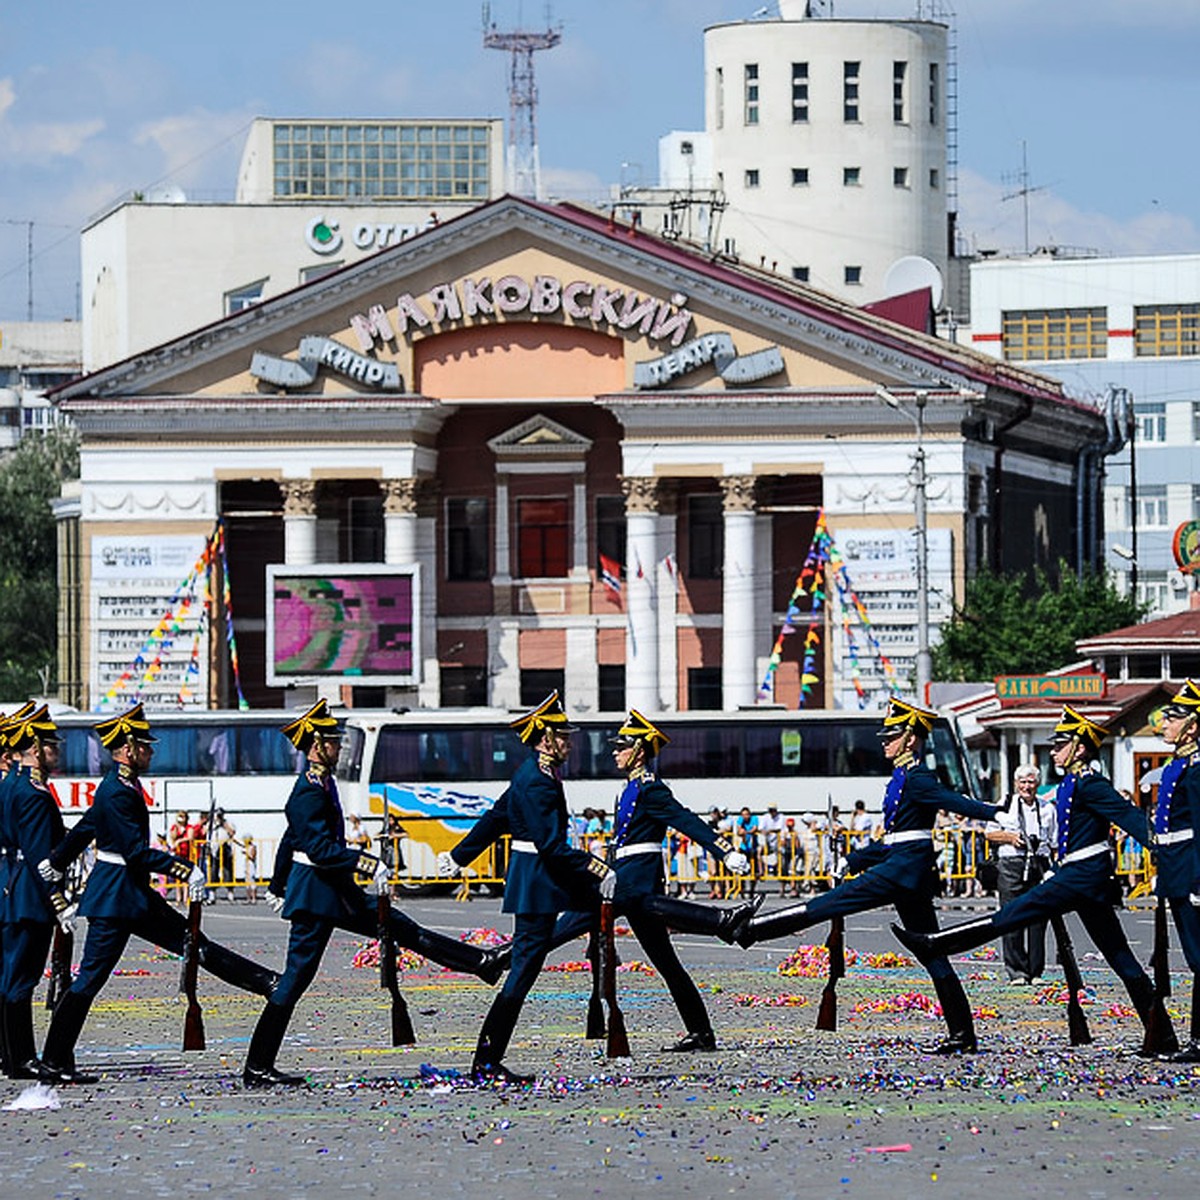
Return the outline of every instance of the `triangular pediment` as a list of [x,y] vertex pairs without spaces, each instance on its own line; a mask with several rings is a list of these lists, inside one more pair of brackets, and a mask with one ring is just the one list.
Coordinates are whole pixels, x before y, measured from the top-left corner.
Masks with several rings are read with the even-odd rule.
[[591,448],[592,440],[539,413],[487,441],[489,447],[499,459],[540,458],[584,458]]

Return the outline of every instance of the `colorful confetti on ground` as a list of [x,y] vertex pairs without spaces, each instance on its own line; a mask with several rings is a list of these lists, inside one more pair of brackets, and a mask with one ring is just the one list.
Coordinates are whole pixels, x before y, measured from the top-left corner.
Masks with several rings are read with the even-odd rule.
[[[1066,1005],[1070,998],[1070,990],[1064,984],[1051,984],[1037,990],[1032,997],[1032,1002],[1036,1004],[1047,1004]],[[1078,992],[1078,999],[1081,1005],[1092,1005],[1096,1003],[1096,995],[1093,989],[1085,987]]]
[[974,961],[995,961],[999,958],[996,948],[990,944],[971,951],[962,957]]
[[777,1007],[798,1008],[807,1006],[809,1001],[806,997],[796,994],[783,994],[775,996],[767,996],[750,993],[741,993],[733,996],[732,1001],[736,1006],[748,1008],[771,1007]]
[[[824,944],[818,945],[800,945],[779,964],[777,970],[780,975],[792,977],[817,978],[827,976],[829,967],[829,952]],[[845,948],[845,964],[847,968],[857,962],[858,954],[853,949]]]
[[932,1017],[940,1017],[942,1013],[941,1005],[934,999],[920,992],[908,992],[862,1001],[856,1004],[852,1010],[856,1013],[880,1013],[884,1014],[919,1013]]
[[[355,954],[351,964],[355,968],[378,970],[380,961],[380,953],[379,942],[376,940],[365,943]],[[416,971],[428,965],[424,957],[406,948],[399,948],[397,954],[397,968],[402,971]]]
[[466,931],[459,936],[459,941],[475,946],[486,948],[492,948],[503,945],[509,940],[492,927],[478,927]]
[[908,956],[891,951],[869,954],[865,958],[866,966],[874,969],[887,970],[893,970],[914,967],[914,961]]

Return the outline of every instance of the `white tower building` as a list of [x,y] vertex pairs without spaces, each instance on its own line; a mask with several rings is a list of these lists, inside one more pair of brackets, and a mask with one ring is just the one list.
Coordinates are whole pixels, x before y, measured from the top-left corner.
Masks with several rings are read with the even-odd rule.
[[722,218],[719,246],[751,265],[760,264],[861,305],[938,276],[912,259],[926,259],[944,280],[947,263],[947,25],[928,21],[840,20],[808,17],[806,0],[780,0],[780,18],[719,24],[705,30],[706,127],[712,139],[713,169],[730,205]]

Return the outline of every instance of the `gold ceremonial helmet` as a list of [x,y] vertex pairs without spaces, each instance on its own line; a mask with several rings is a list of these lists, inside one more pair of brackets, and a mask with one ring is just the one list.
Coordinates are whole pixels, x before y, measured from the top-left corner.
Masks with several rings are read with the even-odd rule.
[[1064,705],[1060,721],[1054,728],[1052,742],[1057,745],[1076,739],[1097,750],[1111,731],[1086,717],[1068,705]]
[[[7,720],[5,727],[5,737],[9,751],[14,754],[21,753],[36,742],[47,744],[58,742],[57,727],[49,715],[48,705],[43,704],[37,708],[31,702]],[[20,716],[26,709],[32,710],[25,715]]]
[[28,701],[6,716],[0,713],[0,753],[17,752],[11,747],[10,738],[14,729],[34,712],[36,706],[33,701]]
[[511,728],[515,730],[524,744],[536,744],[547,729],[553,727],[557,732],[570,733],[576,731],[576,726],[571,725],[561,703],[558,691],[554,690],[537,707],[510,722]]
[[936,712],[923,709],[893,696],[889,700],[889,704],[879,734],[880,741],[888,741],[910,728],[920,737],[924,737],[931,731],[937,716]]
[[1164,708],[1164,715],[1175,717],[1193,717],[1200,716],[1200,687],[1195,680],[1188,678],[1181,689]]
[[150,726],[144,712],[143,704],[139,702],[121,714],[95,725],[94,730],[98,736],[103,747],[111,751],[128,741],[143,743],[154,743],[158,740],[150,735]]
[[657,757],[662,748],[670,743],[670,738],[647,718],[635,709],[631,709],[625,722],[609,742],[618,746],[630,746],[640,741],[645,744],[648,757]]
[[320,699],[310,709],[288,724],[282,727],[281,731],[301,753],[307,753],[317,733],[331,739],[340,736],[338,720],[330,714],[326,699]]

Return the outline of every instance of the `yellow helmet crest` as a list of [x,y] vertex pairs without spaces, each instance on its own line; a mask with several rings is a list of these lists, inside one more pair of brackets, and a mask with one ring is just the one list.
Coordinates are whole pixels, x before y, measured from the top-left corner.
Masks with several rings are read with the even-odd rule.
[[567,715],[563,709],[558,691],[554,690],[539,705],[509,723],[511,728],[515,730],[524,744],[536,744],[548,728],[555,728],[558,732],[569,733],[574,732],[576,727],[569,723]]
[[103,747],[111,751],[128,741],[152,743],[157,740],[150,735],[150,725],[145,716],[143,705],[139,702],[124,712],[114,717],[96,724],[94,729]]
[[307,753],[317,733],[332,738],[340,735],[338,722],[329,711],[327,702],[323,697],[297,718],[281,728],[281,733],[302,753]]

